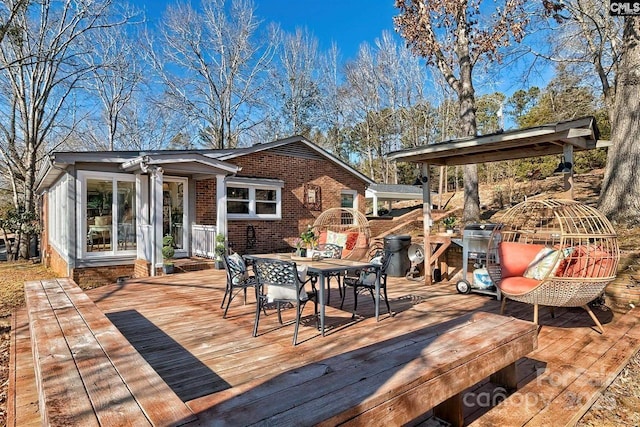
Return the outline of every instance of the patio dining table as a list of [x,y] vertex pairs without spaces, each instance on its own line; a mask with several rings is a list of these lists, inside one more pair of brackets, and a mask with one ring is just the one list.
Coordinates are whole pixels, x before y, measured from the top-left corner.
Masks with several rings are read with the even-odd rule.
[[351,272],[372,267],[377,270],[377,274],[375,288],[375,315],[377,322],[379,318],[380,286],[380,266],[369,262],[359,261],[344,259],[323,258],[318,260],[311,258],[296,257],[292,254],[282,253],[273,253],[269,254],[255,254],[243,255],[247,260],[264,259],[269,259],[294,262],[299,265],[303,265],[307,266],[307,273],[317,275],[319,279],[318,298],[320,317],[320,329],[323,336],[325,332],[325,283],[328,283],[327,277],[332,273],[343,272]]

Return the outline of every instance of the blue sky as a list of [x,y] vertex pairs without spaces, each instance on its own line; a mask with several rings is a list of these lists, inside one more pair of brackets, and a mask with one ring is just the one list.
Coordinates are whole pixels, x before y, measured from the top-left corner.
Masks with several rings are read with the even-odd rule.
[[[366,42],[373,45],[375,39],[380,37],[384,29],[394,33],[393,18],[399,12],[394,6],[394,0],[254,0],[257,16],[265,22],[278,22],[286,32],[293,32],[297,27],[306,28],[319,40],[321,50],[328,50],[333,40],[337,43],[343,59],[353,59],[361,43]],[[150,19],[157,19],[172,1],[160,0],[134,0],[133,4],[146,10]],[[199,0],[193,0],[192,4],[197,7]]]

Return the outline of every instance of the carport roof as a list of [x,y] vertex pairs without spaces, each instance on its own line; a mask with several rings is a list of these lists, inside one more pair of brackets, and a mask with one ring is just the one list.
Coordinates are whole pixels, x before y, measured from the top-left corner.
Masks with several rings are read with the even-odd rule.
[[574,151],[579,151],[610,146],[609,141],[599,140],[599,132],[594,117],[589,116],[577,119],[523,129],[508,131],[486,135],[452,140],[389,153],[387,158],[400,162],[425,163],[436,165],[457,165],[474,164],[549,155],[562,154],[564,145],[569,144],[573,146]]

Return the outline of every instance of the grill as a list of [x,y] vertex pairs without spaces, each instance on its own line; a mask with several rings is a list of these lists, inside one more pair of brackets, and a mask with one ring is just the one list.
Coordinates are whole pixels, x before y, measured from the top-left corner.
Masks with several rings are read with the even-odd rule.
[[[464,227],[462,240],[463,254],[462,279],[456,283],[457,292],[464,293],[474,292],[495,296],[500,301],[500,293],[491,282],[486,269],[488,247],[491,235],[497,224],[469,224]],[[469,274],[469,264],[474,267],[471,281],[468,280]]]

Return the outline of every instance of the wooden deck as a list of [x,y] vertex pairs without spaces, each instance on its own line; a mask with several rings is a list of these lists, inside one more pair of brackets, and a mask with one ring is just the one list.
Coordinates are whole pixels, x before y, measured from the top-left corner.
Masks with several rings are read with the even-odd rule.
[[[269,396],[283,374],[298,371],[303,374],[327,360],[369,346],[373,349],[420,330],[477,311],[499,313],[499,302],[485,295],[458,295],[453,284],[441,283],[427,287],[423,283],[397,278],[389,278],[388,290],[394,317],[382,313],[380,323],[373,319],[373,303],[365,296],[360,296],[358,312],[363,316],[351,321],[351,297],[347,297],[344,311],[339,310],[339,293],[334,289],[331,305],[326,310],[327,335],[322,338],[311,320],[301,327],[296,348],[291,345],[293,325],[278,325],[276,314],[261,317],[259,337],[252,337],[255,302],[252,294],[244,306],[241,297],[234,299],[226,319],[222,319],[221,302],[224,290],[224,271],[207,270],[115,284],[88,291],[89,296],[172,389],[198,416],[200,425],[212,425],[216,406],[256,389]],[[556,309],[555,319],[542,307],[537,349],[518,362],[518,391],[504,399],[505,392],[485,380],[464,395],[465,423],[480,426],[573,425],[584,413],[640,347],[640,312],[637,308],[624,315],[594,309],[605,330],[604,336],[596,332],[588,314],[582,309]],[[9,418],[16,426],[31,425],[39,421],[37,392],[35,386],[26,313],[19,310],[14,317],[12,357],[12,386],[9,392]],[[532,320],[533,307],[509,301],[506,315]],[[306,307],[305,314],[312,314],[312,307]],[[285,320],[293,314],[285,312]]]

